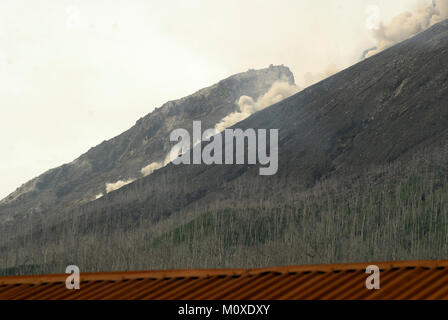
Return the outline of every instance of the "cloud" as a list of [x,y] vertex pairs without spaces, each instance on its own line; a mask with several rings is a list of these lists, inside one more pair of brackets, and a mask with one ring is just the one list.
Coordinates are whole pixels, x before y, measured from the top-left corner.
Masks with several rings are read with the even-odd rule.
[[255,102],[252,97],[242,95],[237,102],[240,110],[232,113],[223,118],[219,123],[215,125],[216,130],[220,132],[229,127],[247,118],[256,112],[261,110],[271,105],[281,101],[298,92],[301,89],[295,85],[292,85],[287,82],[278,81],[274,83],[268,91]]
[[386,26],[382,22],[377,30],[372,30],[373,36],[377,42],[376,48],[369,51],[365,55],[367,58],[384,50],[397,43],[405,40],[425,30],[448,17],[448,0],[434,0],[433,3],[419,7],[412,12],[408,11],[401,13],[393,18],[390,24]]
[[122,187],[135,181],[135,179],[129,179],[129,180],[122,181],[124,180],[119,180],[113,183],[106,183],[106,193],[108,193],[116,190],[121,188]]

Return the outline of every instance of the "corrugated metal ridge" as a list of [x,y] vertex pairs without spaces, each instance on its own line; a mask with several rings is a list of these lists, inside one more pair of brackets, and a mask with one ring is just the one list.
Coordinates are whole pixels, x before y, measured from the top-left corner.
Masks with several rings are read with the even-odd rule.
[[[325,273],[351,270],[356,271],[364,270],[369,265],[376,265],[381,269],[387,270],[398,268],[428,268],[432,269],[440,267],[448,267],[448,260],[417,260],[415,261],[373,262],[311,265],[293,266],[272,267],[252,269],[203,269],[136,271],[89,273],[81,273],[81,281],[117,281],[143,279],[151,279],[158,280],[162,279],[201,278],[224,276],[254,276],[267,273],[288,274],[313,272],[320,272]],[[12,276],[0,277],[0,285],[33,284],[39,284],[64,282],[68,274],[51,274],[49,275],[40,275]]]

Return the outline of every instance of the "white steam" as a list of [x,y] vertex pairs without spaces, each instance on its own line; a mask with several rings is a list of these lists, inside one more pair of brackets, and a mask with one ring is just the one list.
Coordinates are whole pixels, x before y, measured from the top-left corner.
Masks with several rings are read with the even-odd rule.
[[135,179],[130,179],[128,180],[119,180],[113,183],[106,183],[106,193],[108,193],[116,190],[121,188],[122,187],[135,181]]
[[242,95],[237,102],[240,109],[240,111],[233,112],[222,119],[219,123],[215,125],[216,130],[220,132],[229,127],[247,118],[254,113],[291,96],[301,90],[296,85],[292,85],[287,82],[281,82],[279,81],[274,83],[268,91],[255,102],[252,97]]
[[385,26],[382,22],[377,30],[372,30],[373,35],[377,42],[376,48],[368,52],[365,56],[368,57],[380,52],[397,43],[405,40],[425,30],[448,17],[448,0],[434,0],[432,4],[425,5],[418,8],[412,12],[407,11],[396,16],[392,20],[390,24]]

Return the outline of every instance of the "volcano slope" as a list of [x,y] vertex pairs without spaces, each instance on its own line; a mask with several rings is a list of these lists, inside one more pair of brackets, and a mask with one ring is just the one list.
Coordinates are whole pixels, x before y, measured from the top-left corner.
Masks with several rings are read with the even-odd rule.
[[51,219],[43,219],[19,231],[13,224],[2,233],[4,272],[59,272],[68,264],[75,263],[85,270],[221,267],[250,267],[291,264],[351,262],[356,261],[447,258],[448,252],[448,166],[448,67],[448,21],[444,21],[416,36],[384,51],[253,115],[234,126],[242,129],[253,128],[279,128],[279,170],[275,176],[258,176],[258,165],[169,165],[95,201],[65,209]]
[[257,99],[269,89],[275,82],[285,82],[294,86],[294,78],[292,73],[286,66],[272,66],[268,68],[257,70],[252,70],[234,75],[184,98],[168,102],[137,121],[135,125],[124,133],[93,148],[72,162],[50,170],[23,185],[14,192],[0,202],[0,224],[7,220],[22,224],[27,217],[43,215],[47,216],[94,200],[96,196],[107,193],[106,183],[113,184],[120,181],[133,181],[143,176],[141,170],[149,164],[163,161],[171,146],[168,138],[171,131],[176,128],[191,128],[193,120],[201,120],[204,126],[213,126],[224,117],[238,109],[236,103],[243,94]]

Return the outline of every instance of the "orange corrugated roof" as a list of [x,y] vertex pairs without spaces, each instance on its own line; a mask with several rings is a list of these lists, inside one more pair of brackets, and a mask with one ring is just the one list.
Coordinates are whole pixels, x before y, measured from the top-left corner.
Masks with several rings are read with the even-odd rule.
[[[417,261],[341,264],[277,267],[258,269],[227,269],[123,272],[91,273],[81,274],[81,290],[69,290],[64,286],[67,274],[51,275],[0,277],[0,299],[36,299],[40,300],[83,299],[135,299],[141,300],[152,299],[179,300],[276,300],[305,299],[328,299],[332,300],[349,299],[448,299],[448,259],[438,261]],[[381,288],[377,290],[366,290],[365,282],[369,274],[365,273],[366,267],[373,264],[380,268],[380,280]]]

